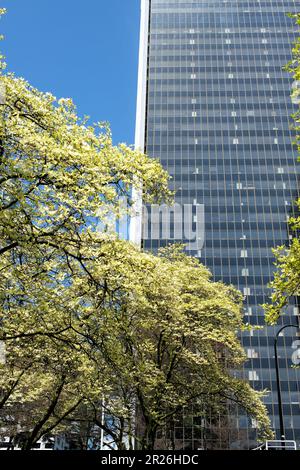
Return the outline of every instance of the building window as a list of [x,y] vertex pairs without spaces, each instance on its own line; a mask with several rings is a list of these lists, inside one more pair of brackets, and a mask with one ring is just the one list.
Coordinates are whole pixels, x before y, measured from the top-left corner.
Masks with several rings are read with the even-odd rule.
[[252,307],[249,307],[246,312],[246,313],[248,316],[252,316]]
[[248,374],[249,380],[254,381],[258,381],[259,379],[259,377],[256,371],[254,370],[252,371],[248,371]]
[[247,357],[249,358],[253,358],[251,359],[257,358],[259,357],[258,352],[254,349],[247,349]]
[[258,423],[256,419],[252,418],[251,419],[251,427],[254,429],[258,428]]

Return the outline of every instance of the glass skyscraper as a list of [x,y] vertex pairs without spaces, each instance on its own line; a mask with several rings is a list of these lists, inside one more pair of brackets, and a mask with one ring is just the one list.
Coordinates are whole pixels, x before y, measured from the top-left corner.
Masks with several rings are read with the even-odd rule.
[[[152,225],[160,221],[156,218],[144,223],[144,248],[155,251],[159,247],[175,240],[187,243],[187,250],[212,270],[214,279],[233,284],[245,295],[244,310],[246,324],[264,326],[264,318],[261,304],[268,301],[269,291],[267,287],[274,271],[272,247],[288,244],[292,236],[286,223],[294,210],[293,202],[297,196],[297,152],[292,143],[293,139],[290,116],[294,108],[290,95],[293,84],[290,75],[282,69],[291,58],[292,43],[299,32],[293,20],[286,14],[300,11],[300,2],[289,0],[142,0],[142,11],[136,144],[150,155],[159,159],[172,176],[171,186],[175,191],[179,212],[170,215],[170,230],[157,232]],[[279,425],[273,345],[278,326],[244,333],[241,338],[249,359],[242,373],[256,390],[270,389],[270,393],[265,399],[274,429],[279,439]],[[286,438],[300,440],[300,371],[292,367],[292,356],[297,338],[295,329],[287,329],[279,342],[279,363]],[[256,442],[255,423],[235,409],[230,416],[236,430],[227,443],[232,448],[247,448]],[[192,242],[183,231],[177,230],[184,222],[184,211],[187,207],[193,224],[197,224],[197,208],[204,216],[204,232]],[[298,324],[298,311],[296,302],[292,302],[281,322]],[[192,432],[180,433],[183,447],[196,448]],[[193,226],[193,233],[197,233],[197,227]]]

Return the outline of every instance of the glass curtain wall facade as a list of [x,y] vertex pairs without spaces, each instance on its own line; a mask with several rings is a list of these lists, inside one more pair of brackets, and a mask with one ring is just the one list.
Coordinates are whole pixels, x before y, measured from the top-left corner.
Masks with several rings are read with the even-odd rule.
[[[300,11],[299,2],[290,0],[205,0],[142,0],[144,37],[142,60],[146,61],[147,68],[140,67],[140,86],[144,99],[140,108],[143,146],[148,154],[159,159],[172,176],[171,188],[175,190],[178,205],[204,206],[205,236],[201,243],[188,250],[210,268],[215,279],[234,284],[245,296],[244,308],[245,322],[255,325],[264,325],[263,311],[260,305],[267,301],[270,294],[266,286],[272,278],[274,259],[271,248],[288,243],[292,236],[289,232],[287,221],[294,211],[293,202],[297,196],[297,157],[290,128],[293,105],[290,97],[292,85],[291,77],[282,68],[291,58],[292,44],[298,32],[293,20],[286,13]],[[248,359],[243,375],[256,390],[269,389],[270,393],[265,399],[274,428],[279,439],[279,425],[273,345],[274,335],[278,328],[267,327],[262,330],[243,333],[242,340]],[[300,440],[300,394],[299,371],[291,368],[296,329],[287,329],[279,342],[279,360],[286,438]],[[233,419],[238,430],[231,442],[231,448],[245,448],[255,441],[255,423],[237,411]],[[169,242],[179,241],[188,242],[183,235],[180,239],[174,230],[176,220],[173,219],[169,235],[151,236],[151,229],[143,241],[144,248],[155,251]],[[292,301],[282,322],[298,323],[298,306]],[[186,443],[183,432],[182,447],[196,447],[191,438]]]

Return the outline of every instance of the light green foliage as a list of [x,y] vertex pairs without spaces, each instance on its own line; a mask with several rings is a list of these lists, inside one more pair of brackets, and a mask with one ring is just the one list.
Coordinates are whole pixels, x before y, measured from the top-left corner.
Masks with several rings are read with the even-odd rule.
[[[119,195],[127,197],[131,213],[131,190],[134,183],[142,184],[147,202],[169,200],[168,175],[157,162],[124,145],[113,147],[109,129],[100,125],[89,126],[78,118],[71,100],[57,100],[48,93],[41,93],[26,82],[11,75],[4,75],[0,78],[6,101],[0,105],[1,118],[0,135],[0,305],[1,324],[0,338],[5,339],[7,363],[1,367],[1,392],[0,401],[4,417],[8,409],[14,411],[27,437],[24,446],[30,446],[55,422],[60,423],[61,417],[74,405],[73,400],[93,399],[94,394],[99,398],[106,388],[107,378],[105,367],[98,357],[97,365],[92,359],[86,339],[76,330],[86,318],[95,314],[92,308],[92,301],[101,302],[104,290],[103,278],[117,239],[112,230],[107,231],[99,230],[99,224],[122,216],[119,201]],[[60,393],[55,407],[41,426],[47,405],[46,396],[51,404],[58,389]],[[36,425],[40,431],[33,435]],[[135,249],[128,245],[125,250]]]
[[[273,291],[270,304],[264,305],[266,318],[267,322],[272,325],[277,323],[281,313],[284,312],[284,308],[288,305],[289,299],[294,296],[299,296],[300,292],[300,244],[298,236],[300,225],[300,217],[292,217],[289,222],[291,230],[295,235],[291,242],[289,247],[282,246],[275,249],[274,253],[276,257],[276,264],[277,270],[271,285]],[[293,59],[287,64],[286,68],[292,75],[295,81],[300,81],[300,36],[295,43],[293,49]],[[295,134],[295,143],[298,149],[300,155],[300,106],[297,110],[294,114],[293,117],[295,123],[293,127]],[[294,102],[300,102],[300,87],[296,86],[292,93],[292,98]],[[300,14],[296,15],[291,15],[300,26]],[[300,205],[300,198],[296,203],[298,212]]]
[[[269,423],[265,408],[260,401],[260,395],[244,382],[231,376],[228,370],[240,367],[245,360],[244,352],[237,338],[237,332],[242,326],[242,297],[234,288],[212,282],[210,273],[196,259],[185,256],[179,247],[175,246],[161,251],[158,259],[146,254],[140,260],[130,252],[119,261],[120,265],[131,266],[124,279],[119,278],[119,287],[110,297],[110,303],[118,303],[118,309],[107,311],[106,315],[102,314],[103,326],[95,329],[93,339],[102,346],[114,372],[111,381],[115,388],[115,395],[120,395],[120,385],[122,385],[123,403],[127,409],[127,416],[130,416],[130,405],[135,396],[145,424],[144,435],[140,442],[140,447],[153,448],[155,440],[155,434],[158,428],[165,423],[168,417],[176,414],[181,407],[196,405],[201,409],[213,407],[221,411],[226,400],[237,402],[251,415],[257,419],[260,430],[261,437],[270,436]],[[109,415],[119,415],[114,407],[120,405],[112,400],[109,406]],[[136,284],[136,274],[140,282]],[[110,269],[106,275],[111,276]]]

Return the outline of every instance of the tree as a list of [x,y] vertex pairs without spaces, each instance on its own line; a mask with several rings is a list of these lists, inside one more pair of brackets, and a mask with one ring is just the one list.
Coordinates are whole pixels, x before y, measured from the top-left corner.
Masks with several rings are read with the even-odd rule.
[[[25,81],[10,74],[0,76],[3,98],[0,104],[1,125],[0,132],[0,268],[1,275],[0,298],[2,325],[9,323],[9,331],[13,336],[14,328],[18,329],[18,335],[49,334],[50,323],[54,327],[53,333],[69,328],[71,314],[77,316],[81,298],[74,292],[73,280],[77,277],[87,276],[93,285],[93,280],[88,266],[96,261],[100,266],[102,261],[99,257],[99,247],[115,237],[112,230],[104,231],[103,227],[111,225],[111,219],[122,217],[124,210],[134,213],[133,184],[142,184],[146,199],[150,202],[169,198],[168,183],[169,177],[158,162],[124,145],[113,146],[109,129],[99,124],[90,126],[76,115],[76,110],[71,100],[58,100],[49,93],[42,93],[32,87]],[[121,196],[125,196],[128,208],[124,208],[119,202]],[[94,286],[99,297],[104,286]],[[3,329],[2,339],[9,332]],[[58,316],[64,310],[63,321]],[[36,332],[33,325],[39,325]]]
[[[298,297],[300,294],[300,241],[298,237],[300,226],[300,216],[290,217],[289,224],[291,232],[294,233],[294,237],[288,246],[280,246],[273,250],[276,258],[276,270],[273,281],[270,285],[273,291],[270,304],[264,304],[266,320],[269,324],[276,324],[280,316],[292,297]],[[293,59],[286,65],[286,70],[290,72],[295,80],[295,84],[300,83],[300,38],[298,38],[293,47]],[[295,144],[297,144],[298,152],[300,155],[300,106],[292,116],[295,123],[293,127],[295,134]],[[300,102],[300,89],[298,84],[293,90],[292,95],[292,99],[295,104]],[[298,25],[300,25],[300,14],[293,15]],[[296,203],[296,208],[300,209],[300,198]]]
[[[237,331],[243,328],[241,308],[242,304],[241,296],[234,288],[212,282],[210,272],[196,260],[185,255],[177,246],[161,251],[159,258],[149,254],[137,255],[131,251],[117,250],[106,272],[106,283],[114,289],[106,291],[106,299],[90,326],[90,318],[82,327],[82,334],[95,345],[94,354],[101,355],[111,371],[111,393],[101,405],[95,404],[95,423],[104,428],[118,446],[126,446],[126,440],[133,435],[142,449],[155,449],[156,435],[170,417],[174,416],[184,407],[195,404],[201,409],[215,409],[217,414],[227,400],[237,403],[258,421],[261,437],[270,436],[269,422],[265,408],[260,399],[261,395],[253,390],[247,383],[232,376],[230,370],[239,368],[245,360],[245,355],[237,337]],[[104,412],[115,426],[110,430],[99,418]],[[142,424],[137,435],[135,422],[137,415],[141,417]],[[100,308],[94,303],[95,310]]]
[[[86,340],[76,332],[72,325],[90,314],[90,295],[100,303],[106,288],[104,281],[94,281],[92,272],[96,269],[98,273],[105,271],[105,264],[110,262],[109,251],[101,253],[102,247],[113,245],[117,238],[110,220],[122,217],[125,210],[133,214],[135,202],[132,197],[133,185],[141,185],[149,202],[169,198],[168,175],[158,162],[124,145],[113,146],[109,128],[100,124],[90,125],[76,115],[76,110],[71,100],[58,100],[49,93],[41,93],[25,81],[10,74],[2,74],[0,78],[1,97],[0,104],[0,281],[0,339],[5,340],[7,362],[1,368],[1,399],[2,417],[15,412],[27,436],[25,446],[30,447],[50,427],[54,430],[54,425],[75,403],[69,391],[78,386],[78,361],[90,371]],[[96,389],[99,394],[105,381],[99,362],[94,369],[94,385],[99,374],[102,382]],[[49,394],[49,408],[41,397]],[[126,198],[127,208],[119,203],[121,197]],[[28,407],[32,408],[31,418],[32,422],[28,421]],[[61,409],[60,417],[55,419],[59,405]],[[82,390],[79,399],[88,392]],[[1,69],[5,69],[1,56]],[[94,398],[90,391],[89,399]]]
[[0,433],[10,437],[11,446],[18,444],[25,450],[31,449],[42,437],[59,433],[65,430],[67,420],[77,415],[78,409],[84,405],[86,398],[90,400],[95,396],[106,393],[105,384],[105,375],[101,373],[101,364],[93,365],[84,352],[73,346],[78,345],[73,337],[73,344],[69,333],[68,342],[64,342],[62,338],[56,339],[53,334],[49,337],[38,335],[6,342],[7,354],[7,362],[0,366],[0,421],[3,427]]

